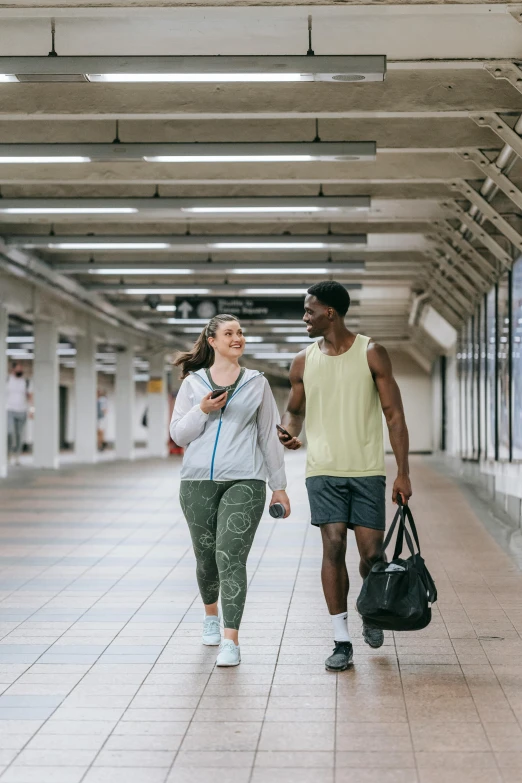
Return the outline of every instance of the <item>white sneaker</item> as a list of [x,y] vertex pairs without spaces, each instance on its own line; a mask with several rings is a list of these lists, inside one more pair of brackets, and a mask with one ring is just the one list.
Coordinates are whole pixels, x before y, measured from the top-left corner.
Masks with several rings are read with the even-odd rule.
[[224,639],[221,643],[220,650],[216,662],[216,666],[221,667],[231,667],[239,665],[241,661],[240,649],[239,645],[236,645],[232,640]]
[[204,645],[211,646],[216,646],[220,644],[221,640],[221,634],[219,616],[205,616],[203,627],[202,641]]

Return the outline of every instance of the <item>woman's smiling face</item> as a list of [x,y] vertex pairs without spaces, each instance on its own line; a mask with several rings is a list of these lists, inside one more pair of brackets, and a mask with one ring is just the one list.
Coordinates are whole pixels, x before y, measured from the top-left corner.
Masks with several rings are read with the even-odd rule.
[[229,358],[238,359],[243,355],[245,346],[245,338],[239,322],[235,321],[229,321],[220,324],[214,338],[209,338],[209,343],[214,349],[218,353],[224,357]]

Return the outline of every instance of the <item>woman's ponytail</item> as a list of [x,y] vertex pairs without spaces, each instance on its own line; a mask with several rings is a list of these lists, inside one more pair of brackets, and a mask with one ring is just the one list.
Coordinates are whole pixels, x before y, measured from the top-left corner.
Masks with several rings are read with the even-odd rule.
[[214,362],[214,350],[209,342],[209,337],[215,337],[218,329],[221,324],[232,321],[238,321],[236,317],[226,314],[220,314],[211,319],[207,325],[203,329],[193,347],[190,351],[179,353],[173,363],[176,366],[180,366],[182,371],[181,378],[184,379],[191,372],[195,372],[202,368],[208,368],[212,366]]

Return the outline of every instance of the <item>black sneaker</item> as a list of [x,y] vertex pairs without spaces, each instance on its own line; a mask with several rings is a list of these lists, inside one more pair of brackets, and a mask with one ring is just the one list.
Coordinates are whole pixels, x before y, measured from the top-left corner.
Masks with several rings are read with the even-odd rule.
[[371,647],[375,649],[379,648],[383,645],[384,639],[384,635],[383,630],[366,625],[363,621],[363,629],[362,629],[364,641]]
[[353,662],[353,650],[352,643],[344,641],[345,642],[334,642],[335,646],[333,653],[325,662],[325,668],[330,671],[336,671],[338,672],[346,670]]

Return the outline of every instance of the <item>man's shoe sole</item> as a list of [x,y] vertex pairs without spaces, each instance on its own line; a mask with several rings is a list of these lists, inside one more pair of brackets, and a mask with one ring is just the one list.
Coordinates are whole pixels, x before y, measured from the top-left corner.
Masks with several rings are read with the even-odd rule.
[[353,665],[353,656],[352,659],[344,666],[339,668],[337,667],[332,667],[328,666],[325,662],[325,668],[327,671],[338,672],[344,671]]

